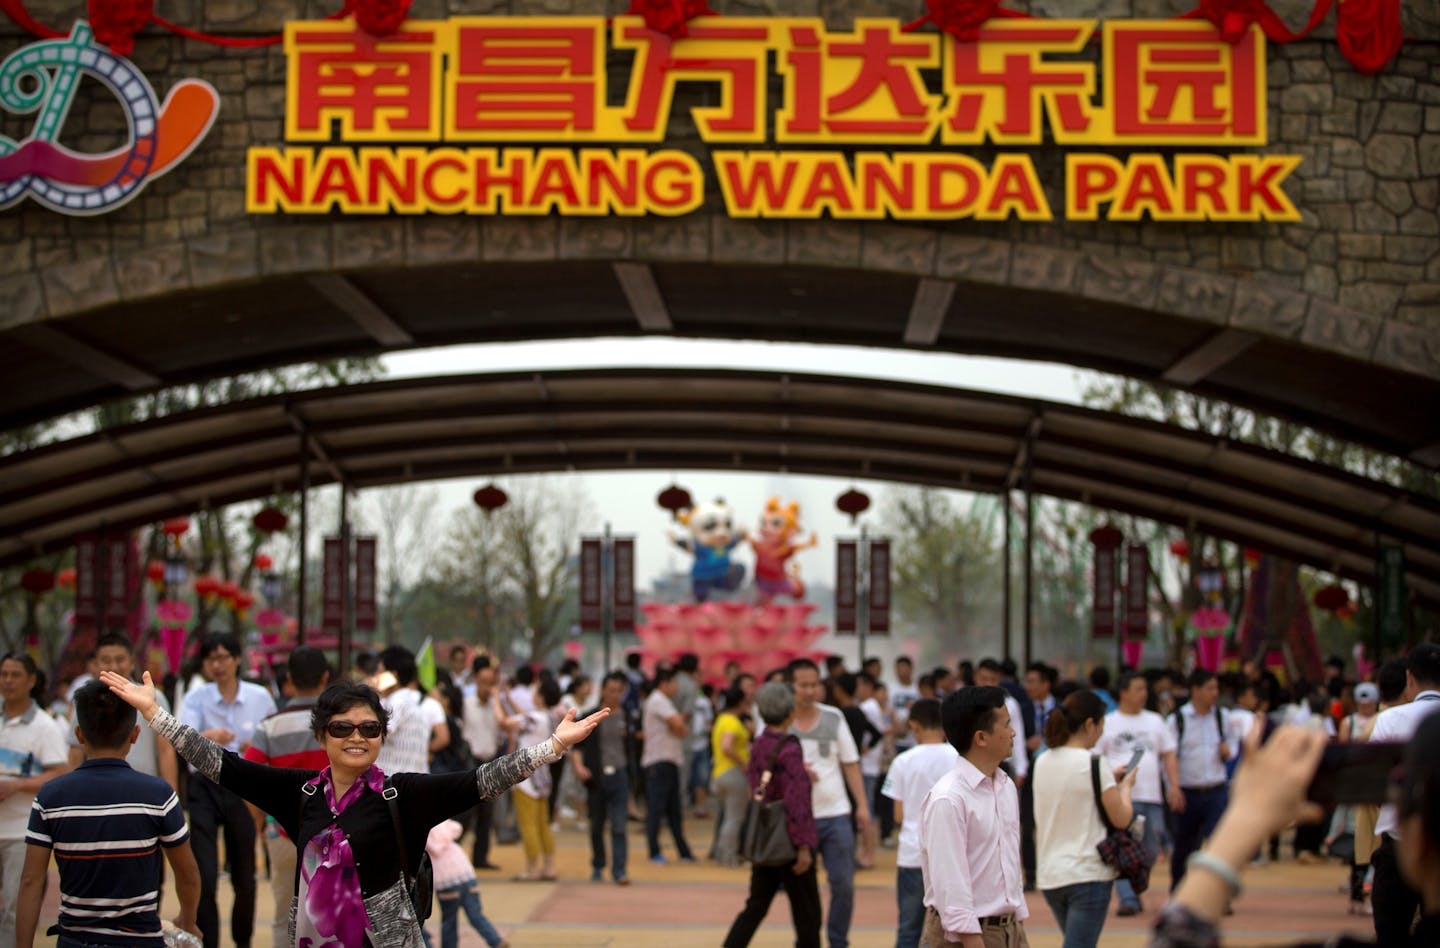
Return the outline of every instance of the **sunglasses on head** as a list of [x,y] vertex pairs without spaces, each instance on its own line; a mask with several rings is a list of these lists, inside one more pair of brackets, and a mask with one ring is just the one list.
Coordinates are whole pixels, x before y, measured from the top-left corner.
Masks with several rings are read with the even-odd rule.
[[368,721],[357,724],[353,722],[340,720],[332,720],[326,724],[325,729],[330,736],[339,739],[349,738],[357,729],[362,737],[368,739],[375,739],[381,737],[382,729],[379,721]]

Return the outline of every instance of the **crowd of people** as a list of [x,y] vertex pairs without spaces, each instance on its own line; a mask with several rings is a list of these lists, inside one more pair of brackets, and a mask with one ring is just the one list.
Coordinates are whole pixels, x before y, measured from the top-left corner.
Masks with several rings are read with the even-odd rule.
[[[455,948],[461,913],[491,948],[508,942],[482,911],[479,880],[497,868],[491,846],[518,841],[525,857],[517,882],[557,879],[555,828],[562,816],[580,820],[590,836],[592,882],[630,886],[629,824],[642,824],[649,862],[742,865],[741,827],[753,793],[784,801],[793,865],[749,865],[749,889],[723,944],[747,945],[782,888],[789,901],[797,946],[848,945],[857,873],[874,869],[879,849],[895,848],[896,945],[1026,946],[1027,891],[1038,890],[1070,948],[1099,945],[1108,918],[1146,912],[1143,877],[1101,852],[1110,833],[1130,833],[1148,866],[1168,854],[1170,893],[1150,900],[1156,946],[1211,945],[1247,866],[1278,858],[1283,831],[1300,862],[1342,858],[1352,912],[1370,915],[1380,945],[1440,945],[1440,713],[1440,646],[1424,644],[1360,682],[1337,661],[1313,687],[1249,665],[1234,674],[1094,669],[1085,681],[1063,680],[1053,667],[984,660],[918,674],[909,657],[847,670],[842,659],[794,661],[759,680],[735,670],[719,689],[702,680],[693,654],[645,671],[638,656],[592,680],[576,663],[507,669],[459,644],[431,688],[422,686],[414,653],[398,645],[363,656],[342,676],[316,648],[297,647],[269,687],[242,679],[242,645],[231,635],[204,638],[196,676],[169,695],[136,675],[129,639],[106,635],[97,644],[90,682],[77,682],[54,717],[42,707],[43,675],[25,655],[0,660],[0,759],[15,775],[0,778],[0,946],[33,944],[49,859],[61,869],[60,945],[154,944],[164,853],[182,909],[173,924],[217,948],[222,935],[216,897],[225,876],[234,891],[228,936],[239,947],[253,938],[260,840],[274,904],[273,944],[430,945],[429,900],[411,902],[410,884],[428,854],[443,948]],[[1392,804],[1314,811],[1303,796],[1327,743],[1409,741],[1409,754]]]

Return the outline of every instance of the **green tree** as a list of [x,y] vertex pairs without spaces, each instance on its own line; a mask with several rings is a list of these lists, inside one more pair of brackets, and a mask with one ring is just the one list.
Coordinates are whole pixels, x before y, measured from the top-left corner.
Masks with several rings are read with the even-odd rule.
[[445,542],[436,557],[434,578],[450,588],[470,590],[475,609],[474,641],[503,654],[528,652],[535,660],[544,660],[559,648],[576,611],[578,595],[576,563],[580,525],[589,512],[589,502],[580,487],[539,477],[508,483],[509,502],[491,514],[472,507],[455,513]]

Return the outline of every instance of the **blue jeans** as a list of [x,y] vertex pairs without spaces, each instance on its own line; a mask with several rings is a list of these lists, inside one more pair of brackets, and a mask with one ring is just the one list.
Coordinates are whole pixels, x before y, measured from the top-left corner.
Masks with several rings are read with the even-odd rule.
[[1095,948],[1098,944],[1108,909],[1113,882],[1106,881],[1079,883],[1042,891],[1063,933],[1062,948]]
[[622,769],[608,775],[596,774],[588,793],[588,802],[592,856],[592,870],[596,873],[602,872],[606,864],[605,829],[608,820],[611,841],[612,875],[617,880],[626,877],[627,861],[627,804],[629,793],[628,773]]
[[815,819],[818,838],[818,852],[824,865],[830,892],[830,903],[826,923],[827,940],[830,948],[848,948],[848,933],[853,913],[855,858],[855,834],[850,815]]
[[662,819],[669,825],[680,859],[692,859],[692,854],[684,835],[680,783],[680,767],[673,762],[661,761],[652,764],[644,768],[645,789],[647,806],[646,821],[646,833],[650,858],[661,857],[659,834]]
[[441,914],[441,948],[456,948],[458,941],[457,918],[459,911],[463,909],[472,927],[491,948],[501,943],[504,939],[482,912],[478,887],[475,880],[438,891]]
[[[1145,816],[1145,825],[1141,843],[1145,853],[1153,865],[1160,851],[1160,836],[1166,816],[1165,804],[1156,803],[1136,802],[1133,805],[1135,814]],[[1115,884],[1116,893],[1122,906],[1141,907],[1141,901],[1128,880],[1121,878]]]
[[923,873],[921,868],[897,867],[897,923],[896,948],[917,948],[923,928],[925,914]]

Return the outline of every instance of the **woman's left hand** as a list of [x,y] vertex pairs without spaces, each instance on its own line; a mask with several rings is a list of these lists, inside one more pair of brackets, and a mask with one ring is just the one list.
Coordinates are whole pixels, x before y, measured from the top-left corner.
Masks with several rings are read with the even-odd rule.
[[581,720],[576,720],[576,709],[570,709],[555,730],[555,736],[568,747],[573,747],[585,740],[604,718],[608,716],[610,710],[603,707]]

